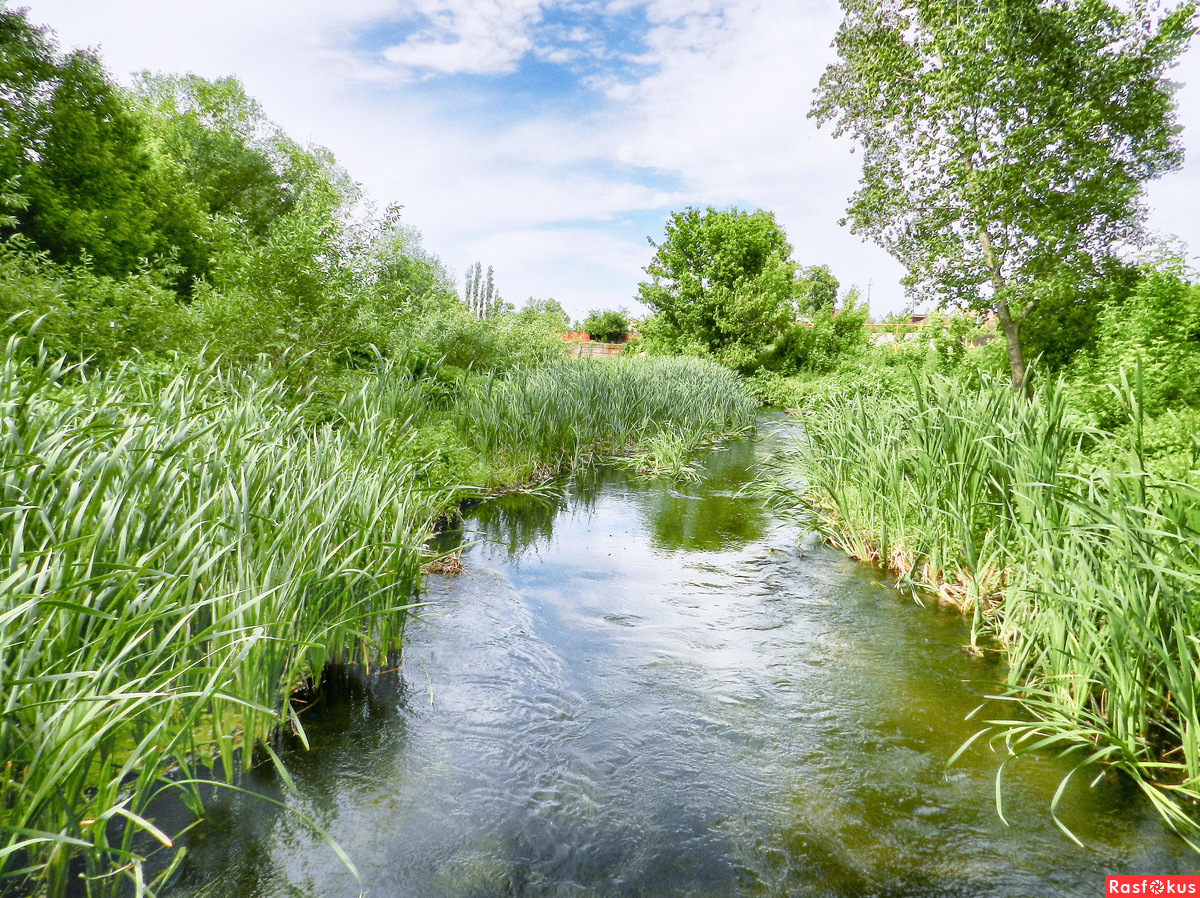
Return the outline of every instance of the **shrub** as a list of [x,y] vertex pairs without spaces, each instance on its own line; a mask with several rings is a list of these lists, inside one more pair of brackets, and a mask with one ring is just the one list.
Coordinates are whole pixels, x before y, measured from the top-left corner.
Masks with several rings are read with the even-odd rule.
[[1078,404],[1102,426],[1113,427],[1126,416],[1120,396],[1109,387],[1122,371],[1131,372],[1141,364],[1143,389],[1141,400],[1144,413],[1153,418],[1171,407],[1200,405],[1200,286],[1187,284],[1179,270],[1163,268],[1147,270],[1135,291],[1123,302],[1112,299],[1103,305],[1097,324],[1097,341],[1093,350],[1076,358],[1070,369]]
[[622,338],[629,333],[629,319],[624,311],[600,311],[592,310],[582,324],[584,329],[592,339],[600,342],[617,343],[621,342]]

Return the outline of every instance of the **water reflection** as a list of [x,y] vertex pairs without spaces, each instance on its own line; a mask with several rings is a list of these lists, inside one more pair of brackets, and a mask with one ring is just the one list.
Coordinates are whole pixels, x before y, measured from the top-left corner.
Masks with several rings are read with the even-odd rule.
[[597,498],[603,493],[632,503],[641,519],[639,528],[646,531],[653,547],[665,550],[712,551],[737,548],[764,536],[769,514],[759,502],[747,501],[741,492],[755,478],[756,444],[748,439],[734,439],[707,451],[700,462],[702,482],[677,484],[664,480],[648,483],[645,478],[619,468],[597,468],[564,484],[547,486],[535,492],[506,495],[471,509],[464,530],[450,535],[441,550],[455,548],[464,538],[482,540],[503,551],[504,558],[518,564],[522,555],[549,547],[554,539],[556,520],[563,516],[577,518],[594,514]]

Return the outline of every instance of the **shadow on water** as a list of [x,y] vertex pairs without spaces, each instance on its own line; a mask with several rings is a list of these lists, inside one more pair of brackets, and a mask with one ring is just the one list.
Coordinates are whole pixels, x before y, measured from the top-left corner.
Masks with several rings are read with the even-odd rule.
[[1121,778],[1077,776],[1063,798],[1061,820],[1085,842],[1081,849],[1054,826],[1048,806],[1068,763],[1051,758],[1026,758],[1005,773],[1006,826],[996,815],[994,779],[1001,756],[979,744],[948,772],[945,762],[978,725],[964,718],[1004,680],[1001,663],[967,656],[965,622],[949,611],[920,607],[895,593],[874,573],[812,543],[742,492],[760,456],[788,434],[786,425],[767,424],[756,439],[736,440],[705,455],[703,478],[695,484],[646,483],[616,470],[569,483],[558,497],[510,497],[479,507],[464,528],[466,575],[429,580],[427,598],[433,610],[408,630],[402,682],[360,689],[308,716],[312,750],[286,756],[297,789],[263,785],[336,838],[359,866],[361,884],[298,817],[243,798],[227,798],[193,837],[172,895],[459,896],[1071,896],[1101,894],[1106,872],[1200,873],[1200,860],[1171,836]]

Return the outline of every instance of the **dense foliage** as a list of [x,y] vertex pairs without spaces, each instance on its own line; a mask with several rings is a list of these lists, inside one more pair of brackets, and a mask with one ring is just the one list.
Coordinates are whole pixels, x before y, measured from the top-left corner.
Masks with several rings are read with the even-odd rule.
[[939,0],[842,0],[844,18],[835,41],[840,58],[823,75],[812,115],[855,139],[865,150],[861,187],[851,200],[848,216],[854,231],[874,239],[907,267],[907,284],[920,296],[951,305],[994,310],[1006,340],[1013,386],[1020,386],[1026,371],[1019,326],[1039,300],[1038,282],[1053,277],[1091,278],[1119,244],[1138,241],[1141,187],[1146,180],[1178,166],[1182,158],[1171,85],[1165,76],[1195,33],[1194,6],[1190,1],[1164,11],[1100,2],[1017,0],[1001,4]]
[[584,320],[581,329],[587,333],[592,340],[611,343],[619,343],[630,331],[630,323],[627,314],[623,311],[610,310],[602,311],[592,310]]
[[711,354],[732,367],[744,367],[797,318],[795,266],[791,246],[771,212],[708,208],[703,210],[692,208],[673,214],[666,225],[666,235],[646,270],[651,279],[639,284],[639,299],[656,313],[642,333],[671,349],[692,354]]
[[[787,479],[803,478],[829,539],[855,557],[883,563],[908,584],[918,584],[974,615],[973,646],[986,636],[998,640],[1009,658],[1010,690],[1003,699],[1020,701],[1031,717],[993,706],[989,730],[1014,753],[1055,748],[1067,753],[1079,749],[1078,764],[1105,762],[1131,775],[1168,822],[1200,847],[1200,825],[1187,810],[1200,798],[1200,756],[1193,734],[1200,725],[1200,707],[1193,698],[1200,657],[1194,634],[1200,631],[1200,480],[1181,482],[1150,467],[1144,427],[1144,383],[1140,368],[1121,392],[1133,437],[1082,427],[1071,414],[1069,388],[1060,380],[1046,380],[1028,401],[997,379],[984,378],[968,390],[961,378],[923,372],[904,383],[829,394],[809,408],[805,444],[784,467]],[[1184,466],[1198,461],[1194,450]],[[1097,452],[1097,441],[1112,451]]]

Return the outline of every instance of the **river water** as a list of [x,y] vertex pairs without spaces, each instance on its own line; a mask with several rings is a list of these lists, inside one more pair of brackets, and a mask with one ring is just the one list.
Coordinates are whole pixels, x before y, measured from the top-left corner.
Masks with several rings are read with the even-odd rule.
[[1076,775],[1060,804],[1059,819],[1084,843],[1081,848],[1056,826],[1049,811],[1055,788],[1071,765],[1055,758],[1025,758],[1005,769],[1003,822],[996,811],[996,773],[1004,755],[981,741],[949,770],[947,759],[979,726],[964,719],[1004,678],[1001,662],[964,653],[968,628],[954,612],[921,606],[740,493],[762,455],[789,438],[787,425],[766,421],[755,439],[735,439],[707,454],[698,484],[644,483],[612,470],[572,484],[560,500],[512,497],[483,505],[466,526],[465,575],[429,578],[425,612],[408,630],[401,678],[388,677],[310,715],[311,750],[286,757],[296,788],[265,781],[258,788],[316,823],[354,859],[359,880],[301,817],[251,797],[222,797],[194,833],[171,895],[432,897],[463,896],[1101,896],[1105,873],[1200,873],[1200,859],[1164,829],[1132,788],[1116,776]]

